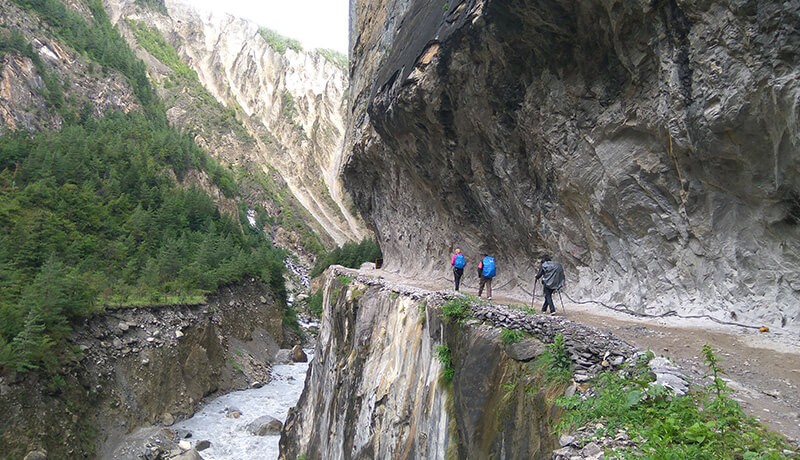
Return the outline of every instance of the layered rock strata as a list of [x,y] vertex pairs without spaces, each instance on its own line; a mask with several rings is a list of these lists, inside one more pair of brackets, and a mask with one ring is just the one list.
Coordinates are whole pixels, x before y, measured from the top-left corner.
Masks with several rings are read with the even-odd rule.
[[[587,380],[601,370],[627,365],[637,350],[607,332],[556,317],[527,315],[522,311],[483,304],[472,305],[473,318],[462,324],[442,319],[441,304],[454,298],[452,293],[426,291],[395,284],[351,270],[339,268],[328,271],[324,293],[325,310],[319,340],[304,391],[296,408],[289,412],[281,440],[281,458],[296,458],[304,454],[309,458],[343,459],[358,458],[548,458],[558,446],[549,422],[558,413],[547,401],[549,396],[530,371],[529,362],[544,351],[545,345],[561,334],[575,367],[575,381]],[[516,345],[505,345],[500,337],[503,328],[527,331],[532,335]],[[442,380],[442,354],[448,355],[454,372],[451,384]],[[680,373],[662,365],[657,371],[684,382]]]
[[473,264],[487,251],[498,260],[500,288],[516,293],[529,292],[538,257],[549,253],[567,267],[568,291],[581,300],[596,300],[644,313],[707,314],[721,320],[784,327],[800,327],[800,47],[800,2],[600,1],[509,2],[493,0],[469,0],[439,4],[422,1],[357,1],[351,6],[351,100],[348,139],[351,155],[343,176],[361,212],[378,234],[387,269],[425,275],[447,273],[450,251],[460,246]]

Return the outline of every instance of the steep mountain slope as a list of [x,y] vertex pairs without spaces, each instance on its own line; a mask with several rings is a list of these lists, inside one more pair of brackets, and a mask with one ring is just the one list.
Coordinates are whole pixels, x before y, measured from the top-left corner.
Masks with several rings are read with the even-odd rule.
[[[161,92],[170,107],[168,115],[175,125],[196,133],[196,140],[227,165],[253,172],[269,173],[274,169],[303,206],[319,224],[316,230],[339,244],[366,236],[363,224],[351,211],[350,199],[343,190],[339,176],[344,128],[343,108],[346,77],[345,72],[316,51],[275,50],[267,41],[256,24],[229,16],[202,15],[185,4],[167,1],[165,10],[143,8],[138,1],[106,1],[111,17],[148,65],[151,76],[160,83]],[[136,27],[152,28],[177,50],[180,59],[186,64],[207,93],[197,94],[175,91],[175,72],[141,43],[141,34],[136,33]],[[212,97],[221,103],[229,114],[228,122],[208,126],[210,114],[201,103],[208,97]]]
[[[460,246],[474,265],[482,252],[493,252],[499,263],[497,286],[520,294],[530,289],[538,257],[550,253],[568,267],[568,292],[578,299],[594,299],[649,314],[708,314],[723,320],[797,328],[800,318],[800,117],[800,2],[715,2],[666,0],[653,2],[510,2],[473,0],[438,4],[384,0],[353,3],[351,109],[348,140],[352,155],[344,170],[345,181],[363,215],[378,234],[388,269],[410,273],[447,275],[449,252]],[[467,284],[474,280],[473,270],[467,270]]]

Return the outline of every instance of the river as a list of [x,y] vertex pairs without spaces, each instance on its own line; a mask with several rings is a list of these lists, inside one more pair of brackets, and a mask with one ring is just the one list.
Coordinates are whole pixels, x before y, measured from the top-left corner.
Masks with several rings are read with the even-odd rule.
[[[174,428],[191,432],[192,445],[204,439],[210,441],[211,447],[199,453],[205,460],[276,460],[279,454],[279,435],[255,436],[246,431],[246,426],[261,416],[269,415],[285,423],[288,410],[296,404],[303,389],[308,363],[293,363],[282,365],[274,365],[272,369],[272,381],[260,388],[233,392],[210,401],[191,418],[176,424]],[[229,418],[226,414],[234,408],[241,412],[241,416],[237,418]],[[306,350],[310,362],[312,350]]]

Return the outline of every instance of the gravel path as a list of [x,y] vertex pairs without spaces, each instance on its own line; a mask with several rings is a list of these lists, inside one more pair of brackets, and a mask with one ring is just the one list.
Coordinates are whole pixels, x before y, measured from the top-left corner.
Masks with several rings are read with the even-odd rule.
[[[734,390],[732,397],[739,401],[746,412],[800,445],[800,343],[798,331],[785,329],[762,332],[755,328],[724,325],[706,319],[654,318],[642,318],[615,311],[593,303],[576,304],[568,302],[563,305],[556,299],[559,315],[575,321],[606,329],[629,343],[669,358],[689,376],[701,383],[707,370],[701,355],[703,345],[708,344],[717,352],[729,386]],[[452,289],[451,281],[444,279],[411,280],[399,274],[378,270],[364,270],[363,275],[378,276],[393,282],[430,290]],[[501,290],[495,289],[493,303],[530,306],[530,298],[522,299],[509,296]],[[476,289],[469,285],[461,287],[463,293],[476,294]],[[540,307],[543,298],[539,295],[536,299],[536,309]]]

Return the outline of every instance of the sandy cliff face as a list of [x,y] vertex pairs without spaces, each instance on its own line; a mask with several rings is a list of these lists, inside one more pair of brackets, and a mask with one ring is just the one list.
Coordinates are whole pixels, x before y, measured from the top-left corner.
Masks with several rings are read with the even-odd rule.
[[[345,193],[339,177],[344,131],[343,104],[347,82],[345,72],[316,52],[287,49],[283,54],[275,50],[260,35],[256,24],[230,16],[202,14],[182,3],[166,1],[168,15],[138,7],[134,1],[112,0],[105,3],[112,21],[122,28],[127,38],[134,44],[135,40],[127,29],[126,20],[138,20],[158,29],[196,73],[201,84],[236,117],[246,130],[244,137],[197,130],[197,115],[176,97],[174,102],[167,99],[169,119],[178,126],[197,132],[197,142],[226,164],[236,167],[254,167],[266,171],[276,169],[294,195],[336,243],[365,237],[364,224],[352,214],[349,196]],[[152,78],[159,79],[159,63],[139,50],[149,67]]]
[[377,230],[388,270],[444,275],[449,267],[447,255],[460,246],[473,264],[484,250],[498,259],[500,290],[529,291],[537,257],[548,252],[567,266],[568,291],[575,299],[595,299],[652,314],[674,311],[776,326],[797,326],[800,322],[800,82],[800,2],[607,1],[530,3],[473,0],[434,5],[420,0],[353,2],[351,108],[348,138],[352,156],[344,169],[344,180],[369,224]]

